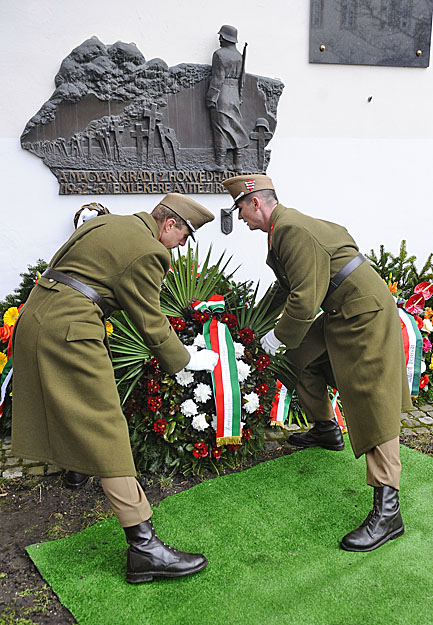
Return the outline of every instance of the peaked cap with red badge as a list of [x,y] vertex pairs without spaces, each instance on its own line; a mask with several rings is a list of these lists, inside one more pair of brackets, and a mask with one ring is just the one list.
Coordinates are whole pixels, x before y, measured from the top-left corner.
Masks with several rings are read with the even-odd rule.
[[234,201],[234,205],[232,206],[232,210],[236,210],[238,201],[255,192],[265,190],[275,190],[272,181],[268,176],[261,174],[252,174],[248,175],[240,175],[229,178],[222,181],[223,186],[229,191]]

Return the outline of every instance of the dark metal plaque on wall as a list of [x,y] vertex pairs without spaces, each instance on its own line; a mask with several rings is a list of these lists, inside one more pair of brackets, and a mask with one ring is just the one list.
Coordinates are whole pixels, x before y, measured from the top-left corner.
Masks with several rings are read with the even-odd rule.
[[360,64],[428,68],[430,53],[433,0],[310,0],[310,38],[309,61],[315,63]]
[[59,194],[139,194],[176,192],[185,193],[224,193],[221,181],[226,177],[239,172],[266,172],[271,152],[266,147],[275,132],[277,107],[284,86],[279,80],[247,74],[226,80],[231,86],[242,77],[242,96],[239,88],[239,101],[243,138],[242,153],[234,149],[225,149],[223,161],[217,162],[208,98],[212,75],[212,66],[184,63],[171,67],[158,58],[147,61],[135,45],[120,42],[107,46],[94,36],[73,50],[63,62],[55,79],[56,89],[51,97],[27,124],[21,138],[21,146],[41,158],[59,180]]

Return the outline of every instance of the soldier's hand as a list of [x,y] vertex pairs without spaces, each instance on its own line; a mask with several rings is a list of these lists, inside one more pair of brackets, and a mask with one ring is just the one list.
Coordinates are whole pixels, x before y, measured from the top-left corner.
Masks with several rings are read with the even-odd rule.
[[270,330],[268,333],[261,338],[261,345],[264,351],[268,354],[274,355],[278,349],[282,344],[279,340],[275,337],[274,330]]
[[203,370],[212,371],[216,365],[219,359],[219,355],[215,352],[211,350],[207,349],[203,349],[203,350],[191,352],[191,357],[189,362],[185,367],[185,369],[190,370]]

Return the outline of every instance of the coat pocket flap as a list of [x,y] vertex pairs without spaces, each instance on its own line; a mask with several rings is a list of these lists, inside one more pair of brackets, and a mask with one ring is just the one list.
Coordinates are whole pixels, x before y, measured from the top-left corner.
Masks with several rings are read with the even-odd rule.
[[105,332],[103,326],[86,322],[74,321],[69,324],[69,326],[66,338],[67,341],[86,340],[90,339],[102,341],[104,340]]
[[347,319],[362,314],[370,312],[376,312],[384,309],[378,300],[374,295],[370,295],[354,299],[344,304],[341,308],[341,312],[344,318]]
[[57,281],[49,280],[49,279],[42,276],[37,280],[37,285],[46,289],[52,289],[57,291],[59,290]]

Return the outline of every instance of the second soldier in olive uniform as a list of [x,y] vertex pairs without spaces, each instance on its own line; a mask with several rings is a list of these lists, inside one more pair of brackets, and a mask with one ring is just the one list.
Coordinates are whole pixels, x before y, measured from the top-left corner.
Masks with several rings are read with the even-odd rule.
[[272,294],[274,306],[282,308],[282,314],[274,329],[262,338],[262,347],[273,355],[282,344],[286,346],[285,358],[293,374],[281,378],[290,391],[295,388],[308,418],[316,424],[309,432],[291,435],[289,441],[300,447],[318,446],[337,451],[343,449],[344,444],[339,427],[333,419],[333,412],[328,393],[328,384],[339,389],[351,443],[356,457],[365,454],[367,463],[367,483],[374,487],[373,509],[363,524],[342,539],[341,548],[352,551],[369,551],[404,533],[398,497],[401,467],[399,453],[400,413],[411,406],[404,359],[400,321],[395,303],[385,283],[359,252],[357,245],[344,227],[308,216],[279,204],[270,178],[260,175],[231,177],[223,182],[235,201],[234,209],[239,208],[239,217],[253,230],[261,230],[268,233],[268,263],[278,278]]

